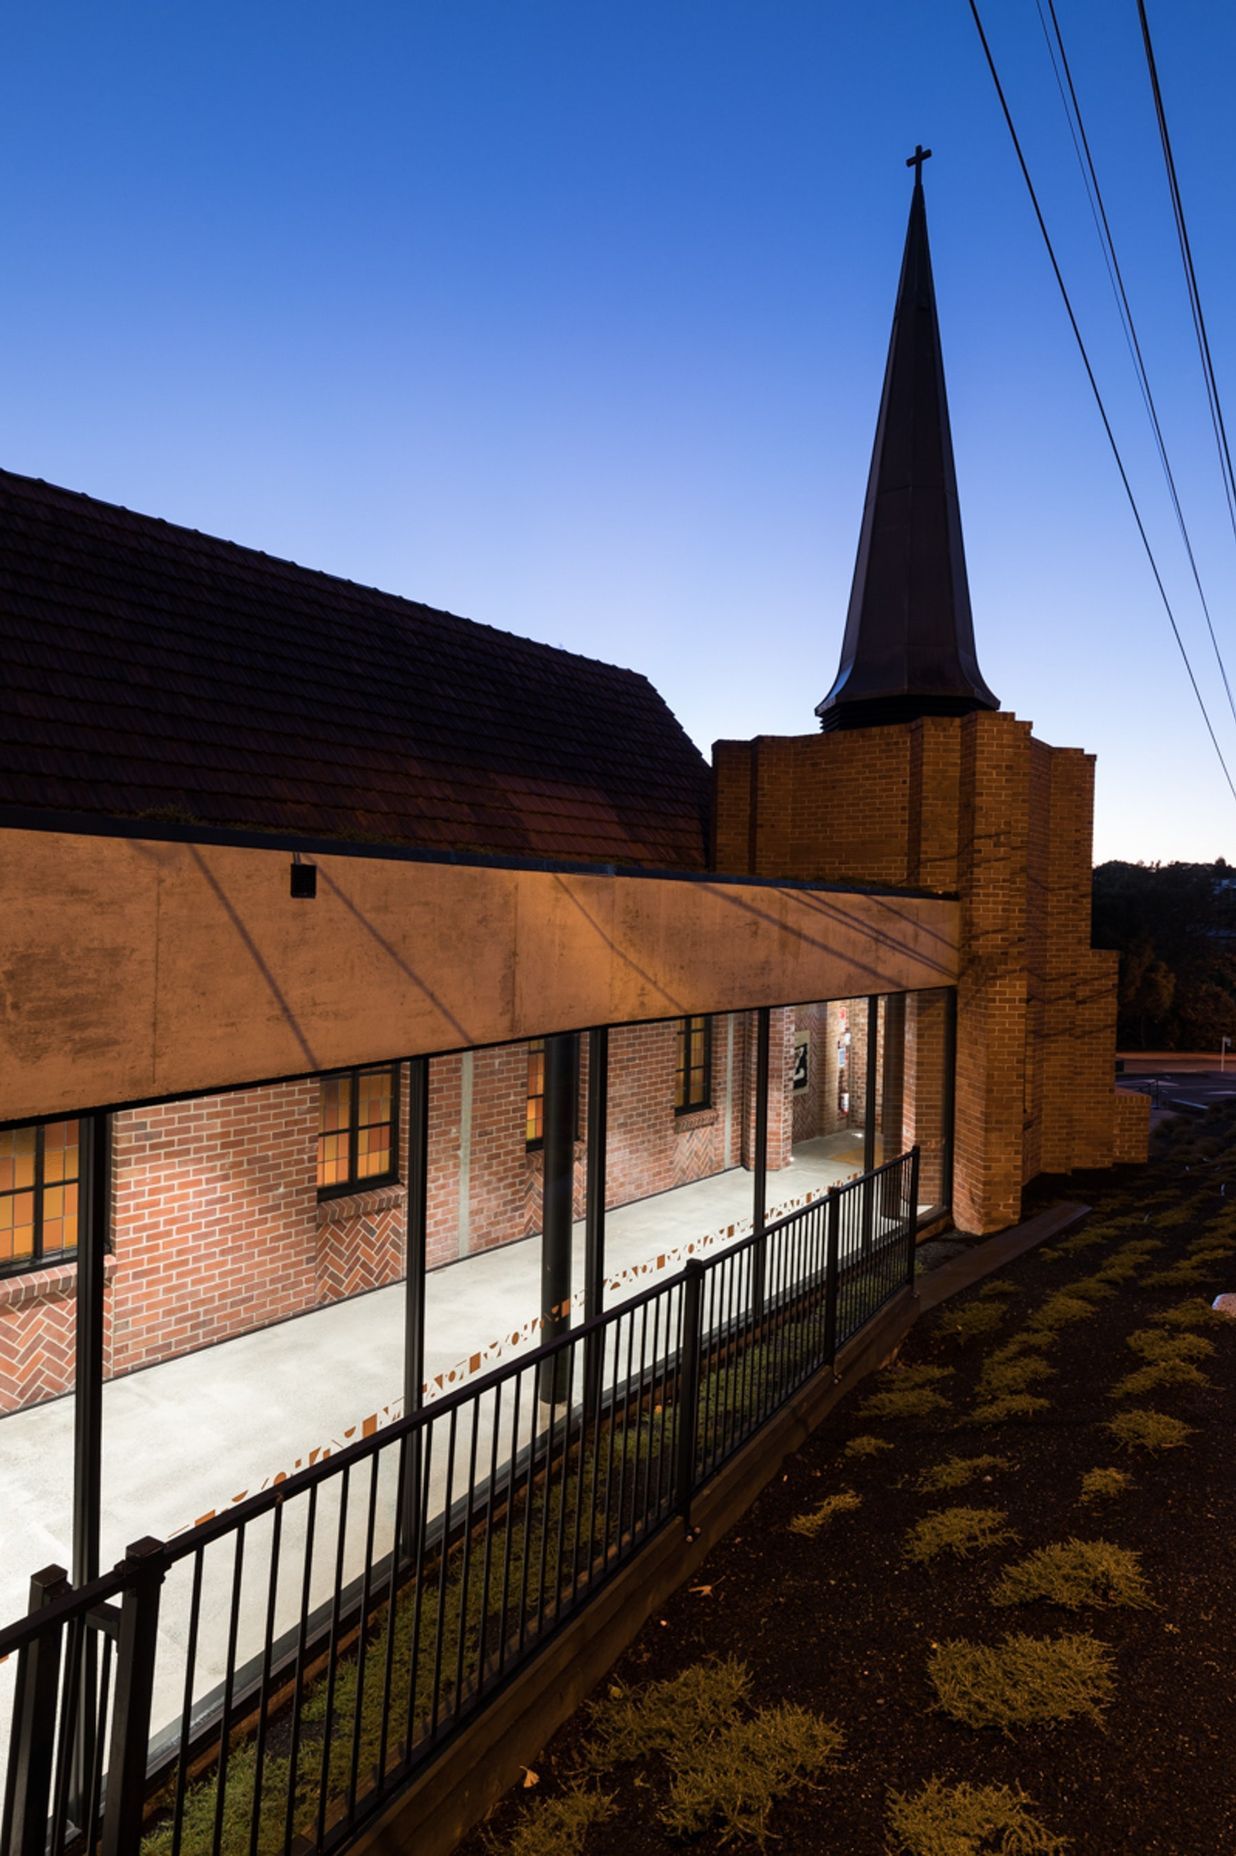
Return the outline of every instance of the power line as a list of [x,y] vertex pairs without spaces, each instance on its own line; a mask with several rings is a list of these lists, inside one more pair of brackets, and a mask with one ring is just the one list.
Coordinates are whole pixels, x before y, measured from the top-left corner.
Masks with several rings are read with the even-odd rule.
[[1049,33],[1041,0],[1035,0],[1039,17],[1107,268],[1147,414],[1150,420],[1160,461],[1231,712],[1236,722],[1236,704],[1208,605],[1176,485],[1101,190],[1055,6],[1055,0],[1047,0],[1056,44]]
[[1138,11],[1151,86],[1191,308],[1231,523],[1236,537],[1236,482],[1205,323],[1159,81],[1144,0],[1138,0]]
[[1163,581],[1116,441],[1029,171],[975,0],[968,1],[998,98],[1085,370],[1137,529],[1174,637],[1208,733],[1232,796],[1236,801],[1236,789],[1200,690]]

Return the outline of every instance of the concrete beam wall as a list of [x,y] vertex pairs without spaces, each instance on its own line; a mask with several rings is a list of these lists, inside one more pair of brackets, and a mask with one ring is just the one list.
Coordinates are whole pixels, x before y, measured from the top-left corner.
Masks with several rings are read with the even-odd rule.
[[36,1117],[587,1027],[956,983],[959,905],[935,898],[860,895],[686,878],[545,872],[348,854],[318,854],[317,899],[291,900],[287,850],[3,828],[0,832],[0,1121]]

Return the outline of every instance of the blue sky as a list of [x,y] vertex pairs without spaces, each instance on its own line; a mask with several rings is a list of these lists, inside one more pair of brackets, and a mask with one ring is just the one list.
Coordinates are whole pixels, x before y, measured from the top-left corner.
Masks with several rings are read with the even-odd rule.
[[[68,5],[8,8],[0,27],[0,428],[3,465],[646,672],[705,751],[716,737],[808,732],[836,669],[909,196],[904,158],[919,139],[936,150],[925,177],[980,662],[995,693],[1049,741],[1097,752],[1096,857],[1236,857],[1236,814],[1185,679],[1094,412],[964,0],[706,0],[446,0]],[[1214,459],[1132,0],[1058,0],[1063,26],[1216,624],[1236,670],[1236,552]],[[1032,0],[986,0],[985,20],[1191,653],[1234,774],[1236,739],[1138,401]],[[1236,304],[1229,118],[1236,12],[1197,0],[1153,0],[1151,17],[1218,374],[1236,436]]]

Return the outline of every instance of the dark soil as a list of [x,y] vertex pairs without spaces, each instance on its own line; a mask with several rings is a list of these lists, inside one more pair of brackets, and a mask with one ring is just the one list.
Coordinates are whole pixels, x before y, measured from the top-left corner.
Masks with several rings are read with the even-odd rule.
[[[903,1346],[900,1362],[956,1365],[955,1377],[939,1383],[952,1408],[930,1421],[875,1421],[857,1415],[875,1380],[854,1389],[690,1581],[708,1593],[681,1591],[651,1620],[606,1680],[635,1685],[672,1675],[705,1657],[734,1654],[750,1666],[755,1706],[793,1702],[840,1724],[847,1739],[841,1767],[778,1801],[768,1827],[780,1850],[884,1856],[888,1790],[913,1791],[928,1779],[1021,1786],[1044,1824],[1085,1856],[1231,1856],[1236,1850],[1235,1470],[1236,1326],[1201,1330],[1217,1345],[1208,1388],[1172,1387],[1117,1405],[1108,1389],[1139,1362],[1123,1342],[1156,1311],[1236,1285],[1236,1258],[1212,1264],[1202,1287],[1146,1290],[1134,1279],[1061,1336],[1048,1355],[1057,1375],[1031,1388],[1051,1401],[1034,1419],[988,1428],[963,1425],[983,1356],[1012,1337],[1049,1292],[1093,1273],[1126,1240],[1153,1235],[1164,1242],[1143,1273],[1164,1268],[1204,1233],[1236,1234],[1236,1123],[1215,1117],[1180,1128],[1150,1167],[1090,1193],[1094,1222],[1119,1219],[1117,1234],[1086,1250],[1053,1256],[1033,1251],[999,1273],[1020,1288],[995,1336],[962,1344],[945,1336],[940,1320],[981,1292],[982,1284],[919,1323]],[[935,1709],[925,1664],[931,1643],[953,1637],[994,1642],[1011,1630],[1043,1635],[1089,1629],[1115,1650],[1119,1682],[1106,1722],[1017,1729],[1011,1736],[963,1727]],[[1001,1610],[988,1597],[1000,1569],[1030,1549],[1072,1537],[1107,1539],[1140,1552],[1155,1608],[1064,1612],[1041,1603]],[[661,1760],[650,1756],[604,1775],[600,1789],[616,1794],[616,1815],[588,1830],[582,1856],[651,1856],[682,1848],[656,1821],[668,1787]],[[1019,1545],[913,1565],[900,1552],[908,1526],[929,1509],[958,1503],[1001,1507],[1020,1536]],[[590,1729],[585,1706],[535,1760],[539,1786],[507,1795],[458,1855],[504,1850],[525,1814],[570,1785]],[[1130,1402],[1168,1412],[1197,1427],[1187,1446],[1154,1456],[1117,1451],[1102,1422]],[[946,1455],[1008,1455],[1015,1466],[949,1495],[921,1495],[917,1474]],[[842,1487],[862,1495],[861,1509],[840,1515],[814,1540],[790,1532],[790,1520]],[[1109,1500],[1084,1505],[1078,1498],[1083,1471],[1116,1464],[1133,1474],[1134,1488]],[[842,1457],[847,1438],[875,1431],[895,1447],[868,1458]],[[697,1851],[721,1848],[720,1829],[690,1840]],[[1174,1209],[1188,1204],[1188,1222],[1170,1223]]]

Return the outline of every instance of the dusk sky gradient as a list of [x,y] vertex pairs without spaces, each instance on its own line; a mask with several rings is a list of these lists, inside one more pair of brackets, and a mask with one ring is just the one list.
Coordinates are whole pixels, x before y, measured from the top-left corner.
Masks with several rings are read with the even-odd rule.
[[[810,732],[837,665],[911,186],[904,160],[919,140],[935,150],[924,175],[979,657],[988,684],[1047,741],[1098,754],[1096,857],[1236,859],[1236,807],[1205,734],[1101,430],[965,1],[699,0],[443,0],[67,5],[7,8],[0,30],[0,400],[3,466],[646,673],[705,752],[715,738]],[[1218,633],[1236,677],[1236,560],[1197,363],[1133,0],[1057,0],[1091,140]],[[1216,729],[1236,776],[1236,735],[1152,447],[1032,0],[985,0],[985,21],[1077,308]],[[1236,438],[1236,214],[1230,120],[1236,8],[1153,0],[1149,10],[1220,387]]]

